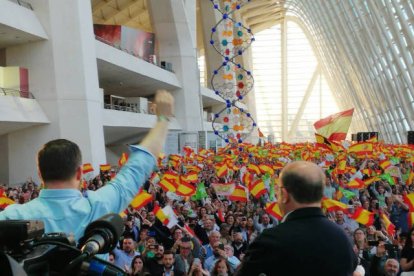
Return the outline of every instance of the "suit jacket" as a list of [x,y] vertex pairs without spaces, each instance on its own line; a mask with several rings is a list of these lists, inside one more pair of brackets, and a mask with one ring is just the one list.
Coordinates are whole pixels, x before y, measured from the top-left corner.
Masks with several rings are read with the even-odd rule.
[[264,273],[263,275],[273,275],[302,276],[306,275],[331,276],[339,276],[352,275],[357,265],[357,257],[353,250],[350,242],[344,231],[326,218],[319,207],[306,208],[298,209],[289,214],[285,221],[274,228],[264,230],[262,234],[250,245],[247,251],[237,275],[243,275],[254,276]]

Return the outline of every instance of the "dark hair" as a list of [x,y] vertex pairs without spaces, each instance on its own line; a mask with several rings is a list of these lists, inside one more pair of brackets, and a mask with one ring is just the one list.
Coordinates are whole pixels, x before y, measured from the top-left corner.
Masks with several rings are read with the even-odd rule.
[[164,252],[164,256],[167,255],[173,255],[173,258],[175,254],[170,250],[165,250]]
[[322,172],[321,175],[315,183],[314,179],[313,179],[306,176],[293,170],[288,170],[283,172],[281,180],[285,188],[293,197],[298,203],[313,203],[317,202],[321,200],[323,196],[324,185],[322,177],[323,176]]
[[79,147],[74,143],[65,139],[58,139],[47,142],[39,151],[38,154],[38,165],[41,176],[44,182],[53,181],[65,181],[71,179],[76,173],[77,168],[81,165],[82,161],[81,154]]
[[405,244],[403,249],[406,248],[407,248],[411,249],[413,244],[411,237],[412,234],[414,230],[414,228],[411,228],[408,233],[406,239]]
[[215,263],[212,273],[212,275],[217,275],[218,271],[218,267],[219,263],[223,261],[226,265],[228,273],[229,272],[231,271],[231,267],[227,260],[223,258],[220,257]]

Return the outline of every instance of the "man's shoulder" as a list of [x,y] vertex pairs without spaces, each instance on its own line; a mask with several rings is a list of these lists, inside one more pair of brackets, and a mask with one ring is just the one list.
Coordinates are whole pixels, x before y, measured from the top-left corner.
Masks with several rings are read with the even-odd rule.
[[0,212],[0,220],[13,219],[34,219],[33,215],[36,214],[36,210],[39,209],[40,203],[38,198],[36,198],[24,204],[14,204],[10,205],[4,210]]

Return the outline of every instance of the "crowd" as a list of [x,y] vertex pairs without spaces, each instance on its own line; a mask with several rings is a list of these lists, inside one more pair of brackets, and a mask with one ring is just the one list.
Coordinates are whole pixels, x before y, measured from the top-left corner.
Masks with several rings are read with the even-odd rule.
[[[377,142],[361,143],[348,147],[326,143],[282,144],[257,146],[246,144],[225,148],[218,151],[203,150],[196,152],[186,147],[182,155],[159,156],[158,172],[153,173],[137,196],[140,200],[130,205],[123,213],[125,220],[125,229],[118,247],[110,255],[109,260],[132,275],[233,275],[240,263],[249,244],[265,229],[277,226],[283,217],[275,203],[279,171],[288,163],[295,160],[307,160],[315,163],[324,169],[327,182],[322,206],[327,217],[343,229],[354,245],[354,250],[360,263],[354,275],[396,275],[402,271],[414,271],[414,233],[411,217],[414,205],[411,200],[414,187],[413,156],[411,147],[400,145],[386,145]],[[3,187],[5,195],[18,203],[24,203],[38,196],[40,187],[29,179],[23,186],[10,188]],[[81,186],[82,191],[95,190],[110,184],[111,172],[103,172]]]

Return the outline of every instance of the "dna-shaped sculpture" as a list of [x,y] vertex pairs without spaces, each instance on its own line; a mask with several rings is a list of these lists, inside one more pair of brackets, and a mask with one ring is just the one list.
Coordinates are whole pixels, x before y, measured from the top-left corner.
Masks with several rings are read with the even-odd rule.
[[254,84],[254,80],[250,71],[246,70],[243,66],[242,55],[255,39],[250,29],[246,28],[242,23],[235,20],[233,16],[236,11],[241,9],[243,5],[247,4],[251,0],[223,0],[221,8],[218,0],[210,0],[217,11],[221,13],[222,17],[220,21],[212,28],[210,44],[212,45],[219,55],[223,56],[223,62],[221,66],[214,71],[211,80],[211,86],[215,93],[226,101],[226,107],[216,114],[212,122],[214,133],[223,139],[228,143],[234,144],[241,143],[249,136],[256,126],[256,124],[250,113],[245,109],[240,107],[240,102],[252,89]]

